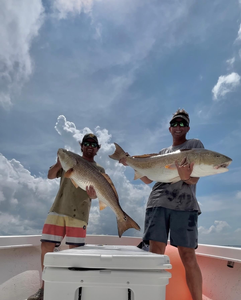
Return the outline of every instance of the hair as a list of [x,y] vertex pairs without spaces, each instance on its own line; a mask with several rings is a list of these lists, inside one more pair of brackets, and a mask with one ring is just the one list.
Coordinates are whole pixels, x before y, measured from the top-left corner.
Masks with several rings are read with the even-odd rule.
[[184,115],[189,121],[190,122],[189,114],[183,109],[181,109],[179,108],[173,115],[174,118],[176,115]]

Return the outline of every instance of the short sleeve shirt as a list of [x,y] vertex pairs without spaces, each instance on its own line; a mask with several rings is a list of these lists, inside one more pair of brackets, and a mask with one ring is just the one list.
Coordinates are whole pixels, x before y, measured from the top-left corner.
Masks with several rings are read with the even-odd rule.
[[[88,195],[86,191],[80,188],[81,187],[76,188],[73,184],[69,178],[64,177],[65,172],[61,168],[57,174],[57,177],[61,177],[60,182],[60,186],[54,202],[49,212],[54,212],[75,218],[84,221],[88,223],[90,207],[91,205],[91,200]],[[91,162],[101,173],[105,173],[105,170],[99,165],[95,162]]]
[[[185,211],[198,211],[200,214],[201,212],[199,205],[196,198],[196,184],[192,185],[187,184],[181,180],[173,184],[169,183],[156,182],[148,199],[147,208],[156,207],[164,207],[169,209]],[[179,150],[183,149],[204,148],[204,147],[201,141],[197,139],[191,139],[180,145],[176,146],[172,146],[165,148],[160,151],[160,154],[165,154],[173,152]]]

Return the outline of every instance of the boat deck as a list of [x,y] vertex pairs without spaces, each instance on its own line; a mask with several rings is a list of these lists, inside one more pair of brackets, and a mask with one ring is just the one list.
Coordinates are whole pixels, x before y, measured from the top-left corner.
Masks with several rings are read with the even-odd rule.
[[[0,290],[1,300],[24,300],[30,295],[36,292],[40,285],[41,278],[40,259],[40,236],[11,236],[9,237],[0,237]],[[240,299],[241,291],[241,248],[226,247],[205,245],[200,245],[196,251],[197,257],[203,276],[203,300],[236,300]],[[166,300],[175,300],[178,292],[178,300],[191,300],[190,294],[187,288],[185,280],[185,273],[176,249],[168,245],[166,254],[170,257],[170,261],[173,267],[172,270],[166,270],[171,272],[172,276],[166,288]],[[128,237],[119,238],[115,236],[87,236],[86,244],[107,245],[130,245],[135,246],[139,244],[141,240],[140,238]],[[66,249],[66,245],[61,245],[60,250]]]

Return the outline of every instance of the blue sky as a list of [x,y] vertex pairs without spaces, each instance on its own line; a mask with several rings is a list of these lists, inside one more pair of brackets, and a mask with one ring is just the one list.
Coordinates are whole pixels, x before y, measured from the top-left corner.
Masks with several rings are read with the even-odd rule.
[[[152,187],[133,180],[134,174],[133,169],[117,164],[107,156],[112,153],[116,142],[132,155],[157,152],[173,142],[167,126],[172,115],[179,107],[189,111],[191,122],[188,138],[199,138],[203,143],[205,148],[225,154],[233,159],[229,172],[200,179],[197,188],[197,195],[202,211],[199,220],[199,243],[224,245],[241,245],[241,224],[240,220],[241,204],[241,166],[240,157],[241,135],[240,101],[241,83],[241,4],[238,0],[229,2],[223,0],[215,1],[171,0],[167,1],[123,0],[70,0],[34,1],[0,0],[1,7],[0,18],[0,141],[0,235],[40,234],[46,216],[58,189],[58,180],[47,180],[47,169],[55,163],[57,150],[63,147],[79,152],[78,142],[86,132],[92,131],[98,136],[102,146],[96,159],[104,167],[116,186],[123,209],[136,220],[143,230],[145,206]],[[98,200],[93,200],[88,229],[88,234],[117,234],[115,214],[108,208],[99,213]],[[130,229],[125,235],[139,235],[143,234]]]

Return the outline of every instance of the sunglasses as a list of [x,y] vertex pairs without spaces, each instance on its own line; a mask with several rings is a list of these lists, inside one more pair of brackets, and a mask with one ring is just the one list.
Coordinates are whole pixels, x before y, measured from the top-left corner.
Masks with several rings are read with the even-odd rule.
[[97,147],[99,145],[97,143],[93,142],[85,142],[82,144],[86,147],[91,146],[93,148]]
[[176,121],[175,122],[171,122],[170,125],[172,127],[177,127],[179,125],[181,127],[189,127],[189,124],[187,122],[181,121],[180,122]]

